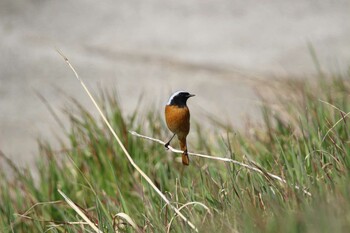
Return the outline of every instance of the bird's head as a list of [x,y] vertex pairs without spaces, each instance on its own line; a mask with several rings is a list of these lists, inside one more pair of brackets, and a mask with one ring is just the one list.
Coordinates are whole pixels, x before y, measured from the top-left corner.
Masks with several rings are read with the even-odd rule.
[[167,103],[167,105],[175,105],[181,107],[185,107],[187,102],[187,99],[191,97],[196,96],[185,91],[177,91],[170,97]]

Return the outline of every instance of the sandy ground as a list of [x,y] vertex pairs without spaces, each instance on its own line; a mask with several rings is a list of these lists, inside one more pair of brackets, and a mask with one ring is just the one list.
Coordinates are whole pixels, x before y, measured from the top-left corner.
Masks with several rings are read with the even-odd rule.
[[54,49],[59,48],[68,56],[81,76],[92,90],[97,91],[99,86],[117,90],[126,113],[134,109],[141,94],[145,96],[142,102],[142,108],[163,111],[163,105],[172,91],[184,89],[194,93],[198,96],[189,102],[194,118],[208,111],[225,121],[231,122],[237,128],[242,127],[242,117],[246,114],[258,120],[258,112],[253,88],[258,88],[261,81],[265,83],[271,82],[271,77],[303,76],[315,73],[315,67],[309,54],[308,43],[312,44],[324,69],[333,72],[346,72],[350,63],[350,1],[322,1],[304,0],[288,1],[270,0],[264,1],[206,0],[168,1],[158,0],[108,0],[101,2],[89,0],[45,0],[1,0],[0,8],[0,149],[18,164],[32,164],[37,155],[36,138],[43,138],[54,143],[56,135],[61,135],[62,131],[36,93],[40,93],[59,114],[60,118],[67,124],[61,110],[68,102],[68,96],[72,96],[89,108],[95,111],[72,73]]

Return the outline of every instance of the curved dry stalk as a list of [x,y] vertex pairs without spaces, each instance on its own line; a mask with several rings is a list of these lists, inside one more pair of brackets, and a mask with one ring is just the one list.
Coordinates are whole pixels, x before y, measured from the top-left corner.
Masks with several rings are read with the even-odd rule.
[[76,206],[74,202],[69,199],[59,188],[58,191],[60,194],[65,200],[70,207],[81,217],[95,232],[99,233],[103,233],[85,214],[81,211],[79,207]]
[[124,213],[117,213],[114,217],[114,218],[118,217],[123,219],[129,223],[134,229],[135,231],[140,232],[138,227],[137,225],[130,216]]
[[[181,206],[178,210],[180,211],[184,208],[190,205],[199,205],[203,207],[203,208],[207,210],[207,214],[208,213],[211,215],[210,209],[205,205],[203,203],[197,202],[189,202]],[[172,223],[174,220],[176,216],[176,215],[172,217],[168,225],[167,233],[170,233],[170,231]]]
[[[196,153],[188,152],[189,155],[215,160],[232,163],[248,169],[259,173],[263,175],[267,175],[267,176],[277,180],[282,183],[287,184],[288,184],[286,180],[276,175],[262,170],[257,167],[254,167],[249,165],[232,159],[220,157],[216,157],[214,156]],[[160,144],[165,145],[165,144],[166,143],[161,140],[153,138],[148,136],[142,135],[134,131],[129,131],[132,135],[152,141],[156,142]],[[178,153],[183,153],[183,151],[176,149],[170,146],[167,147],[173,152]],[[311,193],[304,189],[303,188],[302,191],[309,196],[311,196]],[[293,186],[298,190],[302,189],[301,188],[299,186],[295,185]]]
[[342,120],[345,121],[345,118],[349,116],[350,114],[350,112],[347,113],[343,111],[337,107],[325,101],[319,99],[319,101],[330,106],[334,108],[340,112],[342,116],[343,117],[339,119],[326,133],[322,139],[321,143],[323,143],[326,138],[328,135]]
[[61,199],[60,201],[54,201],[44,202],[40,202],[36,203],[33,205],[23,213],[21,214],[17,214],[23,216],[27,216],[30,211],[36,207],[36,206],[53,204],[62,203]]
[[130,163],[141,175],[150,185],[158,194],[176,213],[193,229],[197,232],[199,232],[198,231],[194,224],[189,221],[176,207],[172,205],[168,199],[165,196],[155,185],[152,181],[138,166],[134,161],[127,150],[118,136],[110,124],[90,92],[74,68],[71,64],[68,59],[63,53],[58,50],[57,51],[62,57],[68,65],[73,72],[75,76],[80,83],[91,100],[98,111],[100,115],[112,134],[117,141]]
[[347,113],[334,124],[326,133],[323,138],[321,142],[323,143],[326,138],[331,131],[342,121],[344,120],[344,118],[349,116],[350,114],[350,112]]

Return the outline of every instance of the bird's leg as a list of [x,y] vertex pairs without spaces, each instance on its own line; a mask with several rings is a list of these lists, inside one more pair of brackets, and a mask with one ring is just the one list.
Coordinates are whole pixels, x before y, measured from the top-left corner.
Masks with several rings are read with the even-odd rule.
[[170,149],[168,147],[170,143],[176,134],[174,134],[168,142],[164,145],[166,149]]

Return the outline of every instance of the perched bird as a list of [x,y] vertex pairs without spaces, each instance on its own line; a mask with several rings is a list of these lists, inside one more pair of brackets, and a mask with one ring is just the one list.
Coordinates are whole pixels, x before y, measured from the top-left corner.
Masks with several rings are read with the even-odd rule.
[[166,123],[171,132],[174,134],[171,138],[165,145],[167,149],[172,139],[177,135],[180,145],[181,150],[183,151],[182,158],[182,163],[185,165],[189,165],[189,158],[188,156],[186,138],[190,129],[190,113],[186,103],[187,103],[188,98],[195,96],[195,95],[189,93],[184,91],[178,91],[173,94],[169,99],[165,108],[165,115]]

